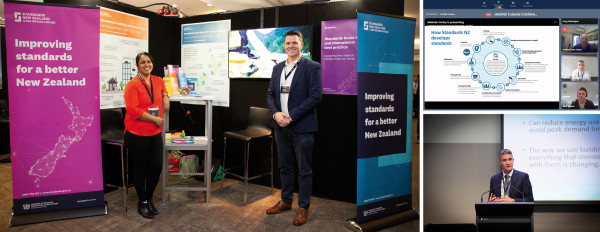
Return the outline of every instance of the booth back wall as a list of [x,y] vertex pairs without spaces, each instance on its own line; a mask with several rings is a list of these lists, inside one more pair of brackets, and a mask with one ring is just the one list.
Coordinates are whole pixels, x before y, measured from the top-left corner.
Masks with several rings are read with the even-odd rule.
[[104,7],[123,12],[148,18],[149,20],[149,39],[148,41],[149,51],[152,55],[154,59],[154,69],[152,73],[153,75],[164,76],[162,67],[166,66],[168,64],[179,64],[174,62],[175,60],[179,60],[180,28],[179,19],[160,16],[156,13],[124,5],[117,4],[106,1],[94,0],[44,0],[44,3],[53,4],[87,5]]
[[[314,176],[313,195],[323,197],[351,202],[356,202],[356,125],[357,115],[356,108],[357,100],[355,95],[323,95],[322,101],[318,107],[319,130],[316,134],[315,147],[313,155],[313,170]],[[313,59],[320,62],[321,28],[321,21],[348,19],[356,18],[356,9],[369,10],[398,15],[403,15],[403,1],[392,1],[388,0],[368,1],[364,0],[318,4],[300,5],[263,9],[263,28],[308,25],[313,26],[313,48],[312,55]],[[243,129],[246,124],[249,106],[266,107],[266,91],[269,83],[268,79],[251,80],[243,79],[230,79],[231,105],[229,109],[217,107],[214,112],[215,117],[231,118],[228,125],[226,118],[221,126],[215,121],[214,128],[213,157],[222,157],[222,131]],[[231,19],[231,30],[261,28],[261,9],[235,13],[199,16],[182,19],[182,24]],[[269,165],[268,152],[266,148],[254,148],[252,151],[258,153],[251,162],[255,161],[250,170],[259,170]],[[228,157],[235,153],[239,154],[243,152],[240,146],[228,146]],[[280,188],[279,173],[277,166],[277,157],[275,152],[275,186]],[[261,178],[256,182],[265,185],[269,184],[268,178]],[[226,128],[220,131],[218,127]]]
[[[356,96],[336,95],[323,95],[323,99],[318,108],[319,131],[316,135],[313,163],[314,183],[312,195],[351,202],[356,202],[356,105],[357,101]],[[45,1],[45,2],[81,5],[97,5],[149,18],[150,33],[149,40],[150,51],[155,59],[154,75],[162,76],[162,67],[167,64],[181,64],[180,55],[180,42],[181,24],[195,23],[231,19],[231,30],[261,28],[261,9],[230,13],[198,16],[180,19],[163,17],[148,11],[123,6],[104,1],[63,0]],[[404,15],[404,1],[390,0],[353,0],[326,4],[312,4],[289,6],[274,8],[266,8],[262,10],[263,28],[305,25],[313,25],[313,59],[320,62],[321,21],[348,19],[356,18],[356,10],[366,10],[398,15]],[[269,79],[230,79],[230,107],[215,107],[213,113],[213,157],[219,159],[223,158],[223,132],[245,128],[249,106],[266,107],[266,91],[269,83]],[[171,129],[180,130],[185,129],[187,134],[202,134],[204,130],[203,119],[204,106],[172,104]],[[250,165],[250,174],[261,171],[269,165],[267,146],[260,147],[254,146],[250,152],[254,152]],[[229,144],[228,149],[228,164],[234,161],[236,154],[243,153],[241,145]],[[277,166],[277,155],[275,150],[275,186],[280,188],[279,173]],[[256,179],[255,183],[269,185],[269,177]],[[188,110],[195,125],[186,115]]]

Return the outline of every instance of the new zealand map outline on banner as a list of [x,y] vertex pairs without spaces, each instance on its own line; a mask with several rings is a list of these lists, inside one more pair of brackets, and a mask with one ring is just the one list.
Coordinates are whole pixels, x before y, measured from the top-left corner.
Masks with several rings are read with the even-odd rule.
[[72,123],[67,127],[76,133],[73,137],[67,135],[61,134],[58,139],[58,142],[54,145],[54,149],[49,152],[49,153],[38,160],[36,162],[29,171],[29,175],[36,176],[35,183],[37,183],[42,178],[48,177],[54,170],[59,159],[67,157],[66,153],[71,144],[80,141],[85,132],[87,127],[91,126],[94,120],[94,114],[87,117],[82,117],[77,106],[73,106],[72,102],[62,96],[63,100],[73,115]]

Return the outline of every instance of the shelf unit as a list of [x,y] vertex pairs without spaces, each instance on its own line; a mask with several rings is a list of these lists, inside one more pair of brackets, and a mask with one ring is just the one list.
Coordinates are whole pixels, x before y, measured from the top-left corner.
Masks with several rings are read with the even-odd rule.
[[[195,139],[195,143],[191,144],[184,144],[166,143],[164,138],[164,133],[169,130],[169,113],[165,114],[162,134],[164,146],[163,156],[162,185],[162,201],[164,204],[166,197],[166,191],[198,191],[205,192],[205,198],[207,203],[210,202],[211,184],[211,173],[210,173],[212,161],[212,102],[215,98],[211,96],[193,97],[195,96],[189,96],[185,97],[171,97],[170,102],[185,102],[196,103],[205,102],[205,132],[204,136],[193,136]],[[169,173],[168,168],[168,155],[170,150],[200,150],[204,151],[204,172],[194,173]],[[196,187],[187,187],[169,186],[168,177],[171,175],[181,175],[204,176],[204,186]],[[196,138],[200,138],[200,140],[196,140]]]

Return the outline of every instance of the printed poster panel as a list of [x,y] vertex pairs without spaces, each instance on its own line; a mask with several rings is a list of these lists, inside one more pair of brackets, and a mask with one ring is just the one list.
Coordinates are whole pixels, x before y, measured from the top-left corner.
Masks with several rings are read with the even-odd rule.
[[123,96],[126,84],[137,75],[138,71],[134,61],[137,54],[143,51],[148,52],[148,39],[149,27],[147,18],[137,16],[121,12],[106,8],[100,8],[100,15],[100,94],[101,92],[100,105],[101,109],[126,107]]
[[357,31],[357,23],[356,19],[350,19],[346,20],[322,21],[322,29],[321,42],[322,40],[321,53],[322,75],[323,94],[356,95],[357,91],[357,62],[356,58],[357,52],[356,41]]
[[99,88],[99,8],[77,8],[14,3],[5,3],[7,51],[7,85],[9,89],[12,174],[13,182],[13,211],[15,215],[53,211],[65,209],[93,207],[103,205],[103,188],[100,135]]
[[228,66],[228,47],[229,33],[231,22],[230,20],[219,21],[200,23],[182,25],[181,64],[181,72],[185,73],[190,91],[195,91],[197,96],[214,96],[213,105],[218,106],[229,107],[229,89]]
[[363,223],[378,218],[412,209],[412,194],[411,190],[412,174],[412,158],[411,139],[412,125],[411,121],[412,95],[412,78],[415,20],[375,15],[362,13],[358,13],[357,27],[358,77],[358,112],[357,185],[357,223]]

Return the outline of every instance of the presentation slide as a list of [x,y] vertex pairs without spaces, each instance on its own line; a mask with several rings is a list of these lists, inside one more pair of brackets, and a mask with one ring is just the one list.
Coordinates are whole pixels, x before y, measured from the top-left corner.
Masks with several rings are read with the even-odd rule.
[[528,173],[532,184],[535,201],[596,201],[600,200],[600,162],[600,115],[584,114],[549,114],[544,115],[504,115],[504,147],[513,150],[514,168]]
[[[460,103],[475,102],[480,103],[509,102],[508,106],[497,107],[493,104],[485,105],[481,108],[546,108],[547,105],[540,105],[539,102],[553,102],[550,108],[557,109],[559,97],[559,36],[559,29],[558,24],[551,20],[537,20],[531,21],[526,19],[514,20],[502,19],[488,20],[428,19],[425,26],[424,59],[424,98],[428,109],[428,102],[455,104],[459,108],[469,108],[468,104]],[[527,107],[518,106],[512,107],[510,103],[527,102]]]

